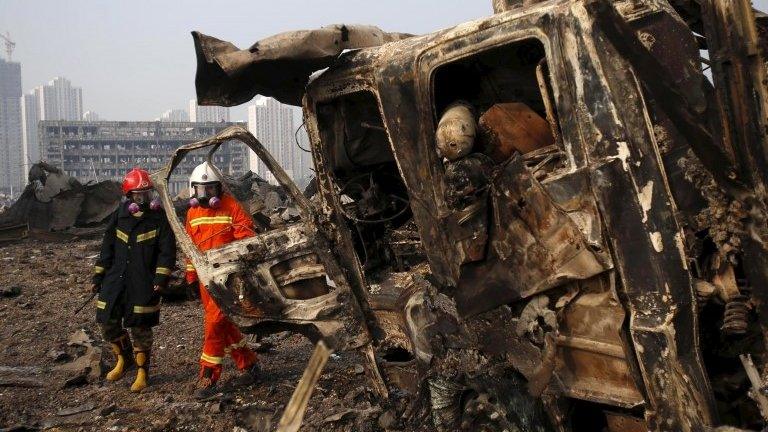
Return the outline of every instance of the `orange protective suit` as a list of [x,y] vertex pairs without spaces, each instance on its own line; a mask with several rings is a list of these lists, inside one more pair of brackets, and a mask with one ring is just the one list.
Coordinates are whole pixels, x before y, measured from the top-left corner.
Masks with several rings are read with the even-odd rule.
[[[221,374],[223,360],[226,353],[230,353],[238,369],[244,370],[252,366],[257,360],[255,353],[247,347],[239,330],[223,313],[208,292],[204,285],[199,283],[201,300],[204,309],[204,337],[203,350],[200,360],[202,377],[206,367],[212,369],[211,381],[216,382]],[[201,207],[191,208],[187,211],[186,230],[199,249],[204,251],[222,246],[233,241],[255,235],[254,222],[234,198],[227,194],[222,194],[220,207],[215,209]],[[186,273],[187,283],[192,283],[198,280],[196,272],[191,263],[187,260]]]

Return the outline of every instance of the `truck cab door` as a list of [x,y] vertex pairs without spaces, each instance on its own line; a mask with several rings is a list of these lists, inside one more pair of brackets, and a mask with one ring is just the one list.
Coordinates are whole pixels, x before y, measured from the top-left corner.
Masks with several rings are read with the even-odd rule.
[[[202,283],[228,317],[246,332],[263,334],[286,330],[302,333],[314,341],[322,339],[334,349],[351,349],[366,345],[370,339],[357,301],[332,252],[333,248],[320,225],[311,204],[285,172],[257,139],[243,127],[233,126],[209,139],[180,147],[166,167],[151,175],[166,210],[168,219],[183,252],[192,262]],[[169,177],[188,153],[209,147],[207,157],[209,161],[222,144],[233,140],[241,142],[254,151],[297,207],[301,218],[298,222],[279,227],[203,252],[195,245],[175,212],[168,186]]]

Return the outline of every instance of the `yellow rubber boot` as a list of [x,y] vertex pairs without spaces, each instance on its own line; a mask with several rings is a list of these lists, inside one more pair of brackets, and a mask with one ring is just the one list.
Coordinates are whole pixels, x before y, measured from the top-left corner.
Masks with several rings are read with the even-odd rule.
[[114,367],[106,376],[107,381],[113,382],[118,380],[123,377],[125,371],[129,365],[130,360],[126,358],[126,346],[130,346],[130,341],[127,334],[125,334],[110,343],[113,352],[116,358],[116,363]]
[[136,378],[131,387],[131,392],[140,392],[148,386],[149,351],[137,351],[134,353],[135,357],[135,363],[137,367],[137,373]]

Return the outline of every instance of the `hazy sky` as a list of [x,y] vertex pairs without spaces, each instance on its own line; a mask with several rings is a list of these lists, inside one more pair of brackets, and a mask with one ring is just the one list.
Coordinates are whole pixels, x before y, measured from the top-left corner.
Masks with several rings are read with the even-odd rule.
[[[194,97],[195,55],[190,31],[197,30],[246,48],[259,39],[284,31],[316,28],[335,23],[376,25],[386,31],[425,33],[492,14],[491,0],[470,1],[454,0],[391,0],[387,1],[315,0],[215,0],[172,1],[62,0],[0,0],[0,33],[9,32],[16,43],[13,59],[22,63],[22,85],[25,93],[57,76],[64,76],[83,89],[84,109],[96,111],[105,120],[152,120],[169,108],[187,108],[187,101]],[[246,114],[242,107],[232,110],[233,120],[246,120]]]
[[[364,1],[342,0],[192,0],[188,1],[154,0],[0,0],[0,33],[9,32],[16,43],[13,59],[22,63],[23,92],[27,92],[57,76],[64,76],[83,89],[84,109],[96,111],[104,120],[152,120],[169,108],[187,108],[187,101],[194,97],[195,56],[190,31],[197,30],[246,48],[257,40],[282,31],[313,28],[336,23],[377,25],[384,30],[421,34],[492,14],[491,0],[372,0]],[[233,120],[245,120],[245,109],[233,108]],[[761,10],[768,10],[768,0],[757,0],[754,5]]]

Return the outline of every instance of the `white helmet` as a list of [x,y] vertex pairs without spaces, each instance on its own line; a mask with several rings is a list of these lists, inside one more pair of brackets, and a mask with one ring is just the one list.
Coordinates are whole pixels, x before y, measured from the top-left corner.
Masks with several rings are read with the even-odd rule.
[[218,168],[206,161],[195,167],[190,177],[189,182],[191,188],[193,183],[198,183],[202,184],[216,182],[221,182]]

